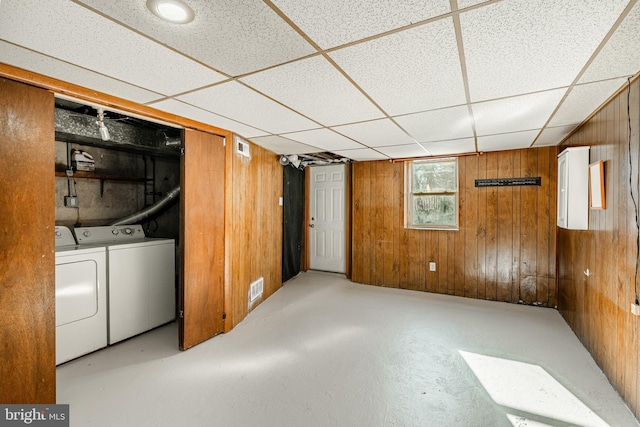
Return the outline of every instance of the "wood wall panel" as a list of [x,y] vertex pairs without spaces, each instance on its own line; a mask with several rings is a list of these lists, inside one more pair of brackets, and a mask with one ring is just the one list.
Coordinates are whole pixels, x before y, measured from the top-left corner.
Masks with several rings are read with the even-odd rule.
[[[279,199],[282,195],[283,171],[275,154],[254,144],[250,144],[251,159],[236,154],[233,141],[228,140],[226,149],[227,163],[226,189],[227,243],[227,275],[226,288],[229,308],[225,328],[226,332],[244,319],[249,312],[278,290],[282,284],[282,208],[279,204]],[[260,277],[264,278],[264,294],[251,304],[249,302],[249,285]]]
[[[635,211],[630,191],[630,174],[633,185],[633,193],[637,201],[638,189],[640,101],[639,81],[632,83],[630,94],[625,91],[616,96],[566,141],[564,145],[573,146],[590,145],[590,162],[601,160],[605,161],[605,184],[606,210],[590,210],[589,231],[580,231],[560,229],[557,237],[558,305],[561,313],[638,418],[640,415],[640,396],[638,392],[640,377],[639,365],[638,330],[640,318],[630,314],[630,306],[636,296],[634,280],[637,257]],[[632,131],[629,136],[627,110],[629,105]],[[629,140],[631,144],[632,173],[629,164]],[[592,272],[588,277],[583,273],[587,268]],[[630,103],[626,102],[629,94]]]
[[[477,222],[477,242],[476,246],[477,250],[477,263],[478,267],[477,276],[477,299],[486,299],[486,253],[487,219],[487,191],[477,192],[477,213],[478,217]],[[478,179],[487,179],[487,156],[476,157],[478,163],[477,172]],[[469,161],[470,159],[465,160]]]
[[[490,187],[482,192],[486,192],[486,203],[485,228],[486,232],[485,245],[485,272],[486,276],[485,283],[485,298],[488,300],[497,300],[497,241],[498,219],[498,189],[494,187]],[[487,170],[486,179],[498,178],[498,153],[486,153]]]
[[479,192],[475,191],[474,182],[478,175],[478,171],[479,157],[473,157],[464,162],[467,171],[459,176],[465,183],[465,189],[460,202],[461,206],[466,206],[464,213],[464,232],[465,238],[464,253],[463,290],[462,296],[473,298],[478,298],[478,288],[479,284],[478,273],[478,231]]
[[[353,168],[353,282],[512,302],[524,301],[550,307],[556,301],[555,288],[555,253],[555,229],[556,182],[550,165],[555,165],[556,147],[534,149],[506,151],[459,158],[460,226],[458,231],[417,230],[404,228],[404,164],[383,161],[354,163]],[[542,187],[501,187],[475,188],[475,179],[519,177],[524,176],[542,176]],[[436,261],[436,272],[429,272],[429,261]],[[530,212],[541,212],[542,222]],[[527,299],[523,299],[525,288]]]
[[0,219],[0,370],[0,401],[4,404],[22,403],[51,404],[56,402],[55,371],[55,326],[54,179],[54,125],[53,121],[54,103],[53,94],[47,91],[0,78]]

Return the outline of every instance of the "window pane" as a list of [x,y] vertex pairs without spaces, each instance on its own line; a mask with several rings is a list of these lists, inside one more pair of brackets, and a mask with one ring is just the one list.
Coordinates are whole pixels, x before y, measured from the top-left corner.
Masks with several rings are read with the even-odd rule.
[[457,191],[456,178],[456,163],[450,161],[446,162],[414,162],[413,166],[412,193],[443,192],[453,192]]
[[421,225],[456,226],[456,195],[423,195],[421,196],[413,196],[413,225]]

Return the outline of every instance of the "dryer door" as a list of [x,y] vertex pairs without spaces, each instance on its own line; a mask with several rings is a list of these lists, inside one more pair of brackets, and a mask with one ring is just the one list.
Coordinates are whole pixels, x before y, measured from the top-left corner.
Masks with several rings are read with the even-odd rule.
[[98,266],[96,261],[89,259],[72,262],[57,264],[55,269],[56,305],[56,326],[60,326],[88,318],[98,314],[98,289],[99,285],[98,274]]

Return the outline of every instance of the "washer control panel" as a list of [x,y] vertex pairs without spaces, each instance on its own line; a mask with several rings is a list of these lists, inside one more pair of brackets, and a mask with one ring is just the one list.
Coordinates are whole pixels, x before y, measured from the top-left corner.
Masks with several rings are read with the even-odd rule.
[[75,239],[69,228],[64,226],[55,226],[55,247],[64,246],[68,246],[77,244]]
[[74,231],[79,244],[121,242],[125,242],[135,240],[140,240],[145,238],[144,229],[143,231],[142,225],[135,225],[111,226],[85,227],[76,227]]

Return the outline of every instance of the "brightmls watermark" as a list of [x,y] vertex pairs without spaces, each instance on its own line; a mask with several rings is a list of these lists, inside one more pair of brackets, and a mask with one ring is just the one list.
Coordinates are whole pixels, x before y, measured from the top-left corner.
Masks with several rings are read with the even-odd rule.
[[0,404],[0,427],[14,427],[27,425],[41,427],[69,427],[69,404],[42,405],[21,405],[17,404],[5,405]]

